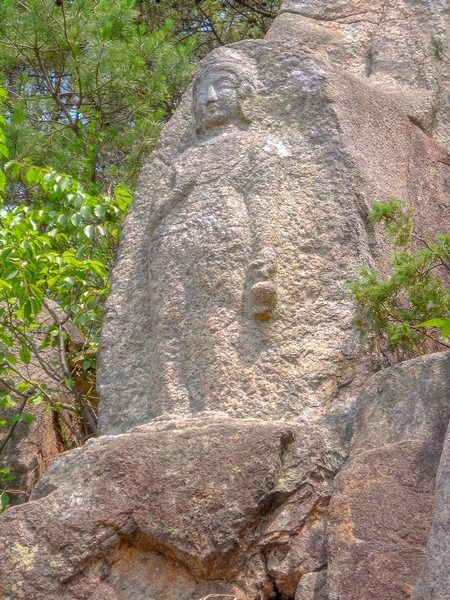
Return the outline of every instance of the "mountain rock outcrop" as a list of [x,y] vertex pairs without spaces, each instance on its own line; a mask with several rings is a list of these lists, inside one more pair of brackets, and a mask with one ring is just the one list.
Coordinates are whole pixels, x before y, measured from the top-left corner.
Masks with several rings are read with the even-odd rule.
[[[371,202],[394,196],[415,207],[419,233],[439,230],[450,217],[450,161],[445,150],[431,137],[430,106],[434,106],[436,121],[444,104],[439,91],[446,68],[432,57],[431,34],[444,35],[445,8],[420,1],[404,8],[409,25],[406,31],[382,2],[340,2],[331,13],[327,2],[285,4],[265,40],[243,42],[214,51],[205,59],[143,172],[136,198],[125,228],[104,323],[99,385],[101,394],[100,425],[102,433],[118,433],[162,415],[194,415],[206,410],[221,410],[236,418],[288,419],[321,417],[331,402],[351,402],[373,368],[352,326],[354,311],[344,287],[361,264],[384,265],[388,248],[366,218]],[[410,34],[414,44],[399,64],[394,58]],[[369,73],[363,66],[369,50],[377,59]],[[352,48],[345,56],[345,36]]]
[[327,529],[329,566],[328,571],[329,600],[353,600],[408,599],[424,563],[424,554],[433,516],[435,478],[450,416],[450,352],[415,359],[382,371],[372,377],[358,399],[351,450],[348,461],[335,479]]
[[99,388],[101,437],[59,457],[41,479],[29,504],[9,509],[1,518],[2,560],[0,596],[6,600],[88,599],[117,600],[232,600],[394,600],[450,597],[447,580],[439,575],[438,548],[448,548],[446,499],[447,445],[439,469],[436,500],[435,480],[450,414],[450,353],[435,354],[387,368],[366,352],[351,322],[355,312],[344,287],[363,263],[385,270],[390,248],[366,217],[372,202],[395,196],[415,208],[419,233],[438,232],[450,218],[450,161],[445,146],[448,142],[447,65],[432,58],[431,36],[446,41],[449,9],[447,1],[287,0],[265,40],[247,41],[213,51],[200,65],[190,86],[143,171],[136,198],[125,227],[103,329]]
[[412,600],[445,600],[448,596],[450,588],[450,575],[448,567],[450,556],[449,525],[450,521],[450,432],[447,431],[446,439],[440,461],[437,475],[434,513],[434,517],[428,544],[426,565],[412,595]]
[[305,427],[294,424],[232,419],[222,414],[150,424],[118,437],[106,436],[89,442],[81,449],[66,453],[56,460],[41,480],[29,504],[9,510],[2,518],[2,574],[0,578],[1,597],[5,599],[103,598],[175,600],[181,598],[196,600],[211,593],[235,595],[239,600],[271,597],[277,588],[284,597],[294,597],[297,583],[302,574],[323,569],[326,559],[324,516],[331,492],[333,475],[342,463],[342,440],[332,433],[332,422]]
[[[103,436],[57,458],[38,484],[29,503],[8,510],[1,518],[2,558],[0,593],[5,600],[89,599],[140,600],[151,598],[162,600],[199,600],[211,594],[243,600],[278,598],[301,600],[340,599],[402,600],[408,598],[425,562],[426,541],[432,517],[434,479],[448,419],[450,352],[416,359],[380,372],[368,381],[361,395],[352,438],[353,414],[330,411],[326,418],[306,424],[230,418],[222,413],[154,422],[117,436]],[[436,535],[446,542],[446,524],[435,524]],[[350,459],[346,461],[351,441]]]

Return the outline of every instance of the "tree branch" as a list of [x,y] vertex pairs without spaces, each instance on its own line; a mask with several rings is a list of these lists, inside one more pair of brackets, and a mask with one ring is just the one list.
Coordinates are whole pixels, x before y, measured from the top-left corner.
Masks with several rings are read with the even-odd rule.
[[53,86],[51,82],[45,66],[42,59],[39,49],[36,42],[34,49],[34,52],[38,62],[46,87],[55,103],[64,114],[66,117],[72,130],[78,138],[83,139],[77,125],[77,123],[73,118],[66,106],[57,93]]
[[[0,454],[4,449],[6,445],[11,438],[15,430],[20,419],[17,419],[11,426],[8,432],[8,433],[3,441],[0,446]],[[25,397],[22,402],[19,408],[19,410],[17,414],[21,415],[23,412],[27,403],[29,397]]]
[[65,343],[63,337],[63,325],[60,321],[55,311],[44,301],[44,305],[58,325],[59,331],[58,351],[60,363],[65,377],[71,382],[67,387],[70,389],[77,399],[79,405],[86,423],[89,425],[95,436],[97,433],[97,418],[94,411],[88,402],[86,402],[77,384],[73,380],[73,375],[67,363]]
[[273,19],[276,17],[276,13],[275,13],[268,11],[260,6],[255,4],[253,5],[249,3],[245,0],[232,0],[232,2],[239,5],[244,7],[253,12],[255,12],[263,16]]

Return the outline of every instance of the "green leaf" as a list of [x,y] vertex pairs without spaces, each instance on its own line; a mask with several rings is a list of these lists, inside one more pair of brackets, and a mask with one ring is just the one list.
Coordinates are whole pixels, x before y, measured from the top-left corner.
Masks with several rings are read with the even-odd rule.
[[80,214],[81,214],[83,218],[87,218],[87,219],[91,217],[91,210],[89,206],[85,205],[80,208]]
[[18,274],[18,270],[16,268],[5,275],[4,279],[7,280],[11,280],[16,278]]
[[30,300],[26,300],[23,305],[23,313],[25,318],[28,319],[31,317],[32,311],[32,306]]
[[88,239],[92,240],[94,236],[94,227],[92,224],[85,227],[84,227],[83,231],[86,236]]
[[95,205],[94,212],[95,216],[99,217],[100,218],[104,217],[104,216],[106,213],[106,207],[103,205],[97,205],[96,207]]
[[10,291],[12,288],[11,284],[10,284],[2,279],[0,279],[0,288]]
[[[42,403],[43,401],[44,403],[44,398],[42,394],[36,394],[29,398],[29,403],[33,405],[37,405]],[[42,388],[42,383],[41,386]]]
[[30,300],[32,306],[32,310],[34,315],[38,315],[41,310],[42,306],[42,297],[41,290],[37,289],[35,285],[30,285],[30,288],[33,290],[37,297],[31,297]]
[[450,336],[450,319],[433,318],[424,322],[419,324],[418,327],[436,327],[441,329],[441,335],[445,338]]
[[0,328],[0,341],[7,347],[9,347],[13,345],[14,339]]
[[65,214],[62,214],[58,216],[57,221],[61,226],[65,226],[67,223],[69,219],[69,215]]
[[10,502],[10,496],[5,492],[1,492],[0,495],[0,512],[3,511]]
[[10,408],[16,405],[16,401],[15,400],[11,395],[7,394],[0,394],[0,403],[6,408]]
[[38,168],[34,167],[32,167],[27,170],[25,175],[26,179],[29,183],[35,183],[40,181],[42,177],[42,170]]
[[63,258],[65,262],[69,265],[78,266],[81,264],[79,259],[78,259],[69,252],[64,252],[63,254]]
[[86,250],[86,246],[82,245],[78,247],[75,255],[77,259],[79,259],[83,258],[83,256]]
[[88,264],[90,268],[96,272],[100,277],[104,277],[105,275],[105,266],[101,263],[99,261],[91,260]]
[[20,348],[19,352],[19,356],[22,362],[26,364],[29,364],[31,360],[31,354],[29,348],[25,346],[24,346]]
[[423,322],[417,325],[419,327],[441,327],[445,326],[450,325],[450,320],[443,319],[439,318],[434,318]]
[[76,213],[71,216],[70,220],[74,226],[78,226],[81,222],[82,220],[82,216],[78,213]]
[[29,425],[31,425],[32,424],[34,420],[34,416],[30,413],[26,412],[23,412],[21,417],[23,422]]

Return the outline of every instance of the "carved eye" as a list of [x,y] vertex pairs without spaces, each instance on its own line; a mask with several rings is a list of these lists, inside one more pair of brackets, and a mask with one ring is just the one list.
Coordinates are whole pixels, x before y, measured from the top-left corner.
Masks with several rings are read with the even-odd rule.
[[222,89],[230,89],[236,87],[236,82],[228,77],[224,77],[224,78],[217,79],[214,83],[214,87],[219,87]]
[[196,95],[196,99],[198,103],[204,103],[207,99],[207,92],[205,91],[201,91],[203,92],[198,92]]

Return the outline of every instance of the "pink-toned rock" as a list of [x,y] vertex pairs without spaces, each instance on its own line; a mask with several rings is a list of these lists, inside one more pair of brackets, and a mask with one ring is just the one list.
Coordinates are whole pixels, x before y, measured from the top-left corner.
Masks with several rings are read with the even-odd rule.
[[412,360],[383,371],[371,378],[359,399],[352,448],[349,461],[335,479],[335,489],[331,503],[328,530],[328,587],[330,600],[405,600],[410,598],[414,585],[424,565],[426,546],[433,514],[435,476],[450,413],[450,382],[447,377],[450,370],[450,353],[443,353]]
[[449,567],[450,561],[450,429],[449,427],[440,461],[436,481],[435,501],[433,522],[428,543],[425,567],[417,583],[412,596],[412,600],[447,600],[450,592],[450,571]]
[[301,578],[296,591],[295,600],[327,600],[328,596],[326,588],[326,577],[327,573],[325,568],[323,570],[307,573]]
[[41,481],[30,504],[9,509],[2,517],[2,570],[0,574],[0,597],[5,600],[92,599],[119,599],[198,600],[211,594],[235,595],[238,600],[269,599],[276,593],[281,598],[293,598],[300,575],[321,568],[325,561],[325,543],[323,517],[331,491],[333,476],[343,459],[339,441],[330,423],[303,425],[211,416],[149,424],[117,437],[107,436],[88,442],[84,448],[65,453],[55,461]]

